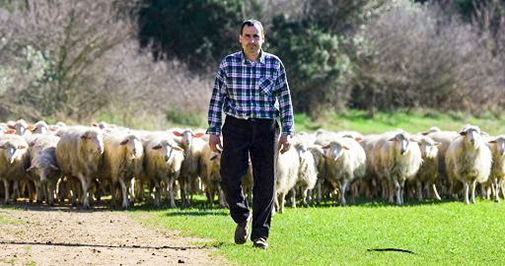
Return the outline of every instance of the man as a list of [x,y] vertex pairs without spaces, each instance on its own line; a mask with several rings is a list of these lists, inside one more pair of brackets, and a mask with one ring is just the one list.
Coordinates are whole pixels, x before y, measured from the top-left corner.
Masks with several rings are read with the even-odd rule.
[[[241,24],[239,41],[243,50],[224,57],[218,70],[210,102],[208,117],[209,127],[207,131],[210,136],[209,141],[210,149],[214,152],[218,152],[218,147],[222,149],[221,164],[221,185],[229,205],[232,218],[237,224],[235,232],[235,243],[242,244],[246,242],[248,237],[248,231],[251,221],[248,203],[242,192],[242,177],[247,173],[249,154],[252,164],[254,184],[253,191],[253,206],[251,239],[254,247],[266,249],[271,220],[272,210],[275,197],[275,182],[276,160],[279,149],[282,154],[290,149],[290,138],[294,133],[294,124],[291,98],[284,67],[280,59],[274,55],[264,52],[262,46],[265,40],[264,30],[261,23],[256,20],[246,20]],[[221,129],[221,112],[226,113],[226,119],[222,130],[223,146],[220,139]],[[276,119],[280,117],[282,124],[282,134],[279,139],[279,126]]]

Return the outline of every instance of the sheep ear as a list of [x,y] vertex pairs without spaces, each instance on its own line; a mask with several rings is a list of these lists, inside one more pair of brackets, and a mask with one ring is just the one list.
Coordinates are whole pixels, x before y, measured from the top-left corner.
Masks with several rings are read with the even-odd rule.
[[81,137],[81,139],[85,139],[83,140],[88,139],[88,135],[87,134],[83,134]]
[[94,122],[93,123],[92,121],[91,126],[96,127],[100,126],[97,124],[99,123]]
[[395,141],[396,139],[397,138],[392,138],[387,141]]
[[329,144],[327,145],[322,147],[322,149],[330,149],[331,148],[331,144]]
[[27,129],[28,130],[32,132],[34,132],[36,129],[36,127],[31,125],[32,126],[28,126]]
[[458,133],[463,136],[467,135],[467,132],[466,131],[462,131]]
[[11,129],[15,129],[15,126],[11,125],[7,125],[7,127]]
[[184,149],[178,146],[174,146],[173,149],[179,151],[184,151]]
[[357,137],[356,136],[355,141],[359,142],[363,141],[363,138]]
[[8,130],[4,133],[9,134],[15,134],[17,131],[15,129],[11,129],[9,130]]
[[181,137],[182,135],[183,134],[177,131],[173,131],[175,132],[171,132],[176,136]]
[[418,142],[418,141],[412,138],[410,138],[409,141],[412,142]]
[[123,140],[120,144],[120,145],[124,145],[128,143],[129,141],[129,139],[127,139]]
[[16,148],[19,150],[24,149],[28,148],[27,147],[23,145],[20,145]]
[[489,143],[497,143],[496,139],[494,140],[489,141]]
[[6,149],[8,148],[4,145],[2,145],[1,144],[0,149]]
[[151,148],[154,150],[158,150],[162,148],[162,146],[163,145],[159,144]]
[[350,150],[348,147],[343,145],[342,148],[342,149],[349,150]]
[[204,133],[197,133],[193,136],[196,138],[200,138],[204,136],[206,134]]

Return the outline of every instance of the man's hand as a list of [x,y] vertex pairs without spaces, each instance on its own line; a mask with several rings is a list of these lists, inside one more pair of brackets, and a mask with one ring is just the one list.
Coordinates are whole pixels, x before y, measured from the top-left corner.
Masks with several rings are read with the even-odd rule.
[[282,134],[279,141],[279,145],[280,153],[282,154],[288,151],[289,150],[291,145],[290,140],[290,136],[288,135]]
[[209,146],[212,152],[219,153],[221,152],[223,148],[222,145],[221,140],[219,135],[210,134],[209,141]]

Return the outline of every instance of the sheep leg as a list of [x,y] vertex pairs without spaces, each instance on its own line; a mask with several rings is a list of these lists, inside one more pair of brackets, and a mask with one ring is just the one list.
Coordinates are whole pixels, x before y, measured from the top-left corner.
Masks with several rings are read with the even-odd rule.
[[291,206],[292,208],[296,208],[296,191],[293,187],[293,189],[291,189]]
[[475,193],[477,181],[473,181],[472,184],[472,191],[471,198],[471,202],[475,204]]
[[10,203],[9,198],[9,181],[5,179],[3,180],[4,186],[4,192],[5,198],[4,197],[4,202],[7,206]]
[[280,207],[279,211],[282,215],[284,213],[284,209],[285,201],[286,194],[282,193],[281,193],[279,197],[280,197],[279,200],[280,198],[279,207]]
[[432,184],[432,188],[434,195],[434,196],[437,200],[441,200],[441,198],[437,190],[436,185],[435,183]]
[[19,197],[20,197],[19,181],[17,180],[15,180],[13,184],[13,190],[12,201],[15,202],[16,202]]
[[422,201],[423,200],[423,196],[422,193],[423,193],[422,189],[423,185],[422,187],[422,182],[420,180],[416,180],[416,189],[417,197],[418,201]]
[[169,196],[170,206],[171,208],[175,208],[176,206],[174,198],[174,177],[170,177],[168,182],[168,186],[169,192],[168,190]]
[[320,205],[321,203],[322,195],[322,191],[321,178],[318,178],[316,185],[317,189],[317,200],[316,198],[317,205]]
[[121,187],[122,197],[122,208],[124,209],[128,208],[129,203],[128,200],[128,188],[126,185],[126,183],[123,178],[119,178],[119,182]]
[[90,206],[89,196],[90,180],[89,180],[81,173],[77,175],[81,183],[82,190],[81,201],[83,207],[88,209],[92,206]]
[[500,202],[499,193],[500,191],[498,182],[498,178],[494,178],[493,181],[493,190],[495,198],[495,202]]
[[348,181],[346,180],[341,183],[340,192],[340,205],[342,206],[346,206],[346,202],[345,195],[347,189],[348,183]]
[[500,184],[502,195],[504,198],[505,200],[505,183],[504,181],[500,181]]
[[464,200],[466,204],[470,204],[469,197],[470,191],[470,187],[469,182],[465,181],[464,184]]
[[396,202],[398,206],[403,205],[403,201],[401,193],[402,193],[401,187],[400,184],[396,178],[394,181],[394,188],[396,196]]
[[56,185],[54,181],[55,180],[49,179],[46,182],[46,187],[47,195],[46,199],[47,203],[51,206],[54,206],[54,193],[56,189]]

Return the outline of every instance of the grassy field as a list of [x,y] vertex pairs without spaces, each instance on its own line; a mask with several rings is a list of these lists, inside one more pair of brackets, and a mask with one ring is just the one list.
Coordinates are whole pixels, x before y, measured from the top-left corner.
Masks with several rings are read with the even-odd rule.
[[354,130],[365,134],[380,133],[399,128],[406,130],[412,133],[424,131],[435,125],[443,130],[451,130],[458,131],[463,125],[467,124],[477,125],[483,130],[493,135],[497,135],[505,133],[505,121],[497,118],[491,115],[487,115],[479,117],[451,114],[444,114],[433,111],[422,111],[413,112],[401,111],[389,113],[381,112],[377,113],[373,118],[369,118],[366,111],[354,110],[350,110],[345,114],[329,114],[316,121],[312,121],[306,114],[299,114],[295,115],[295,126],[297,131],[303,131],[312,132],[320,128],[337,131],[342,130]]
[[[254,249],[250,241],[243,245],[234,245],[233,240],[234,224],[227,210],[207,208],[148,210],[131,211],[132,216],[149,224],[182,231],[184,235],[196,236],[211,239],[210,245],[218,247],[220,253],[234,263],[241,265],[501,265],[505,259],[505,244],[503,240],[503,228],[505,228],[505,203],[498,204],[491,201],[480,201],[476,204],[467,206],[461,202],[409,202],[403,207],[392,206],[379,201],[360,200],[355,206],[343,207],[328,205],[305,208],[288,208],[284,214],[274,215],[269,243],[269,249],[265,251]],[[375,251],[371,249],[393,248],[411,251],[414,253],[392,251]]]

